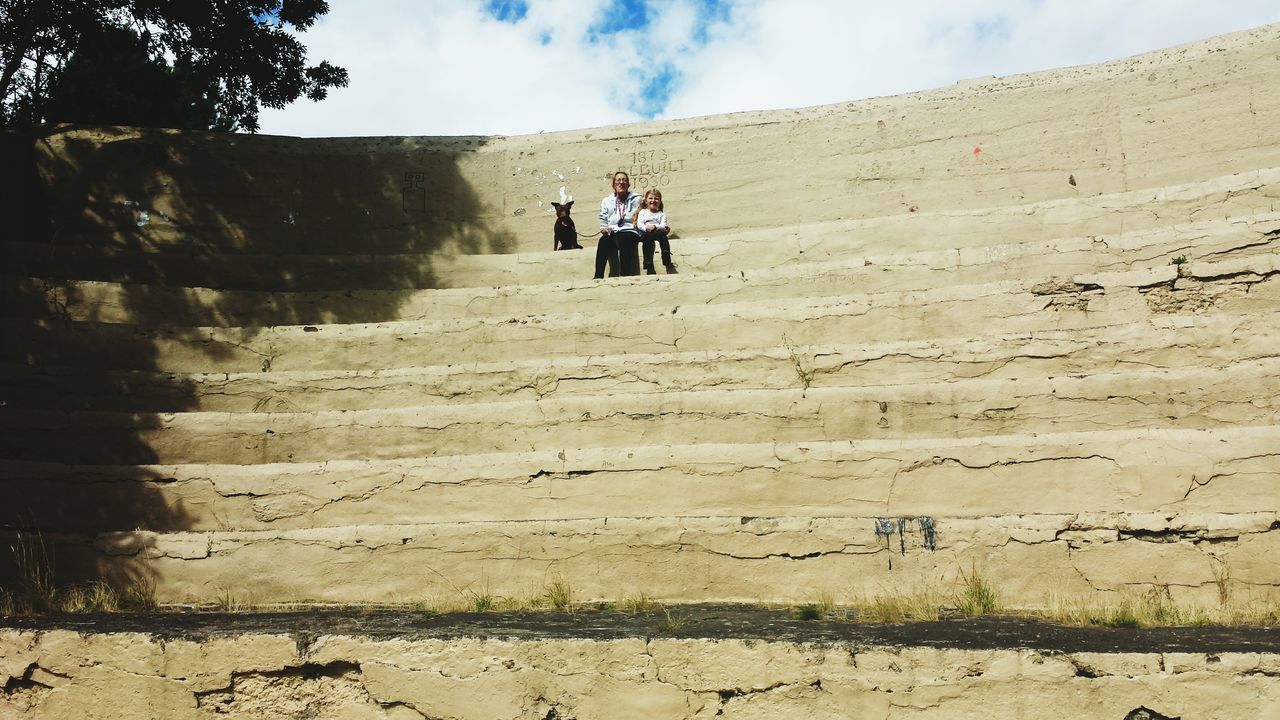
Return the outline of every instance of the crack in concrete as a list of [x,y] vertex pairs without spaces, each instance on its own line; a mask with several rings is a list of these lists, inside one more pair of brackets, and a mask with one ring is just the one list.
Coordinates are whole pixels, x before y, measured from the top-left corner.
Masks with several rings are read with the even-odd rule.
[[1066,455],[1018,460],[1002,460],[984,464],[969,464],[959,458],[936,456],[927,461],[921,460],[903,469],[904,474],[927,467],[943,465],[950,463],[971,470],[979,470],[990,469],[994,467],[1003,467],[1053,462],[1079,460],[1091,460],[1096,459],[1111,462],[1118,468],[1123,467],[1113,458],[1096,453],[1089,455]]
[[[734,688],[722,689],[713,691],[718,696],[719,704],[715,717],[722,717],[726,708],[733,700],[768,694],[781,690],[788,690],[798,685],[796,683],[778,682],[768,686],[759,688]],[[817,679],[803,686],[822,691],[821,680]],[[697,691],[690,688],[683,688],[688,692],[706,692],[704,691]]]
[[[1240,271],[1226,272],[1215,275],[1205,275],[1195,274],[1188,276],[1206,284],[1215,283],[1224,283],[1230,285],[1243,285],[1248,286],[1267,281],[1280,274],[1280,270],[1261,271],[1253,270],[1242,270]],[[1175,293],[1181,290],[1175,287]]]
[[[373,697],[364,681],[362,668],[359,663],[347,660],[333,660],[325,663],[306,662],[273,670],[232,671],[227,686],[210,690],[193,690],[192,694],[197,709],[207,709],[219,714],[262,711],[268,707],[277,712],[291,708],[302,716],[315,717],[330,713],[339,707],[361,699],[366,703],[383,704]],[[336,686],[342,683],[352,688],[364,698],[352,698],[350,692]]]
[[1228,255],[1232,253],[1257,247],[1269,246],[1280,237],[1280,230],[1274,230],[1263,235],[1264,239],[1254,242],[1250,242],[1225,249],[1206,253],[1200,257],[1201,261],[1207,261],[1211,258],[1218,256]]
[[739,560],[759,560],[782,559],[800,561],[826,557],[834,555],[844,555],[848,554],[859,555],[875,554],[884,549],[877,547],[868,548],[850,543],[846,544],[837,550],[821,550],[798,554],[787,552],[766,553],[754,555],[715,550],[695,543],[680,543],[684,547],[690,547],[712,555]]

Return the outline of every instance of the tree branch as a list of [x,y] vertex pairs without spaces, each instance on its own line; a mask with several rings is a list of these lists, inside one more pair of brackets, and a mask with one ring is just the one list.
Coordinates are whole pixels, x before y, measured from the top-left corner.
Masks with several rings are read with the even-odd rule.
[[7,99],[13,91],[14,80],[27,54],[33,47],[36,32],[43,20],[46,7],[38,0],[22,5],[16,4],[11,13],[24,17],[25,22],[16,22],[15,27],[21,28],[16,32],[13,51],[10,57],[6,59],[0,79],[0,100]]

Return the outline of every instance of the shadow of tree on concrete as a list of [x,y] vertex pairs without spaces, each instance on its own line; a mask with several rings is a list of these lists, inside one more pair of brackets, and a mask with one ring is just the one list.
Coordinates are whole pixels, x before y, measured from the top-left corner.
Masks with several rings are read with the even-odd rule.
[[[396,318],[398,309],[416,291],[445,285],[437,264],[451,256],[512,252],[514,238],[483,218],[493,216],[459,169],[459,157],[482,147],[484,138],[319,140],[112,128],[46,128],[34,137],[0,136],[4,231],[0,246],[0,478],[11,499],[0,512],[0,528],[7,533],[38,533],[49,539],[59,583],[102,579],[121,586],[152,572],[146,561],[155,533],[210,528],[209,508],[192,508],[184,500],[180,450],[159,454],[142,435],[165,425],[171,414],[201,411],[203,373],[270,373],[269,361],[232,351],[228,343],[209,342],[210,328],[223,328],[246,343],[272,326],[385,321]],[[0,587],[20,581],[11,556],[0,547]],[[271,407],[271,397],[261,397],[249,409]]]

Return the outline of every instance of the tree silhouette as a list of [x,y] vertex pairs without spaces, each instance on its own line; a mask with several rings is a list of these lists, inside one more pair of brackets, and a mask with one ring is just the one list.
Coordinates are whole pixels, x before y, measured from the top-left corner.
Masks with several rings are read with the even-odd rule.
[[260,107],[280,108],[304,96],[315,101],[326,97],[329,88],[346,86],[347,72],[325,61],[308,66],[304,47],[287,28],[303,32],[329,9],[325,0],[217,0],[209,3],[184,0],[0,0],[0,122],[11,127],[26,127],[49,121],[257,131]]

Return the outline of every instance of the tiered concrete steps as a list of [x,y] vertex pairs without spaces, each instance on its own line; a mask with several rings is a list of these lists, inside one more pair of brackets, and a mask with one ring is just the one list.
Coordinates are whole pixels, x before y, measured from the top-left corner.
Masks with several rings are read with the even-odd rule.
[[[836,261],[808,269],[834,285],[842,264],[875,266],[858,280],[903,283],[902,274],[887,271],[945,267],[957,274],[1000,262],[1009,275],[1034,268],[1045,253],[1055,253],[1055,266],[1064,274],[1167,263],[1171,257],[1152,256],[1149,247],[1194,258],[1211,258],[1225,251],[1242,252],[1248,244],[1266,244],[1272,216],[1280,210],[1280,170],[1265,168],[1172,186],[968,210],[913,211],[851,220],[799,223],[779,228],[744,229],[672,240],[684,271],[750,273],[761,281],[787,266]],[[201,315],[191,321],[220,325],[380,320],[439,312],[453,298],[476,302],[476,288],[490,287],[493,295],[510,296],[512,286],[581,281],[591,276],[592,248],[579,252],[529,252],[495,255],[402,254],[398,255],[261,255],[190,248],[145,237],[132,245],[11,240],[0,242],[10,275],[37,277],[64,293],[61,302],[104,322],[121,322],[152,305]],[[461,293],[419,293],[421,287],[464,288]],[[938,227],[945,227],[946,243],[939,243]]]
[[[1270,327],[1280,288],[1280,216],[1271,211],[1273,170],[1143,194],[1145,217],[1184,218],[1112,235],[1019,238],[1002,232],[997,244],[930,250],[877,240],[917,217],[864,220],[825,240],[824,258],[767,267],[778,242],[746,233],[713,241],[726,250],[683,256],[680,276],[398,292],[368,290],[340,296],[303,292],[187,289],[102,281],[16,281],[17,294],[42,299],[45,321],[15,312],[4,318],[4,474],[25,489],[6,521],[38,513],[68,566],[145,564],[167,601],[200,600],[216,588],[239,588],[261,601],[414,601],[485,583],[494,593],[515,595],[562,577],[586,598],[643,592],[663,599],[799,601],[818,593],[861,596],[938,582],[979,564],[1013,603],[1038,604],[1047,586],[1071,594],[1157,584],[1189,597],[1213,595],[1224,566],[1241,582],[1267,586],[1272,568],[1258,559],[1275,543],[1277,399],[1259,388],[1278,386],[1280,337]],[[548,253],[539,262],[583,269],[585,254]],[[713,268],[725,256],[765,259],[730,274]],[[1129,194],[1077,203],[1100,208],[1136,200]],[[333,322],[335,299],[365,322]],[[47,365],[23,362],[31,346],[58,360]],[[1051,212],[1037,205],[1000,214],[1021,218]],[[1059,202],[1052,211],[1080,217],[1086,209]],[[256,314],[291,323],[243,325]],[[1220,218],[1223,187],[1236,199]],[[960,227],[985,213],[955,217]]]
[[[305,613],[0,618],[0,717],[254,717],[483,718],[896,717],[1263,718],[1280,708],[1275,633],[1265,630],[1067,630],[1010,618],[875,628],[719,602],[842,602],[954,589],[959,578],[981,576],[1007,608],[1133,596],[1197,603],[1273,601],[1280,579],[1280,155],[1280,25],[1102,65],[965,83],[952,88],[834,106],[512,138],[378,138],[307,140],[106,128],[51,128],[29,145],[1,136],[0,205],[19,227],[0,238],[0,546],[42,547],[60,582],[147,580],[162,603],[304,603]],[[589,281],[592,250],[551,254],[547,202],[567,193],[596,198],[618,166],[665,188],[677,229],[678,275]],[[668,604],[665,612],[433,616],[415,610],[319,612],[310,603],[442,604],[543,594],[552,583],[578,602],[646,597]],[[0,587],[22,582],[13,553],[0,553]],[[590,201],[582,201],[579,228],[592,226]]]
[[[1280,537],[1280,464],[1276,460],[1280,336],[1272,328],[1280,290],[1280,132],[1258,118],[1280,108],[1273,80],[1280,28],[1271,27],[1106,65],[988,81],[849,105],[517,138],[298,140],[106,129],[53,129],[16,168],[44,193],[49,223],[0,238],[4,278],[0,307],[0,472],[17,500],[0,511],[4,526],[47,537],[67,578],[152,576],[163,602],[200,602],[228,592],[259,602],[412,602],[459,596],[480,585],[497,595],[528,595],[556,578],[587,600],[639,594],[679,602],[862,597],[950,583],[963,572],[982,572],[1010,605],[1040,605],[1049,592],[1086,595],[1158,588],[1181,600],[1215,598],[1229,581],[1263,594],[1280,582],[1271,551]],[[629,155],[636,174],[670,189],[679,275],[589,281],[592,251],[548,253],[546,204],[558,191],[594,196]],[[578,226],[594,224],[584,200]]]

